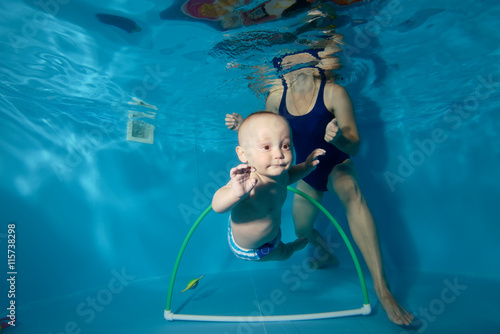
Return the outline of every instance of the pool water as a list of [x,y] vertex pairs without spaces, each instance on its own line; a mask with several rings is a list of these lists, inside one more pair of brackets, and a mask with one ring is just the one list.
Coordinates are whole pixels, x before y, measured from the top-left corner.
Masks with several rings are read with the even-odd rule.
[[[227,181],[229,169],[237,164],[235,136],[224,127],[224,116],[228,112],[250,113],[264,108],[265,94],[255,91],[257,66],[268,65],[276,54],[301,49],[300,40],[289,36],[304,24],[306,13],[252,26],[230,29],[182,14],[179,1],[21,1],[8,0],[1,3],[0,46],[0,187],[2,215],[0,237],[5,273],[0,288],[3,316],[16,315],[16,327],[3,330],[21,333],[253,333],[404,333],[412,331],[391,324],[379,306],[366,265],[362,264],[373,312],[368,316],[298,322],[218,323],[167,321],[163,317],[172,268],[186,234],[210,201],[215,190]],[[377,222],[388,279],[397,299],[418,318],[417,333],[495,333],[500,326],[494,303],[500,299],[499,225],[500,171],[499,103],[500,99],[500,49],[498,41],[500,5],[495,1],[391,1],[365,1],[335,8],[338,17],[333,21],[345,42],[339,56],[344,66],[338,71],[339,83],[347,88],[353,101],[363,145],[355,161],[364,194]],[[177,313],[246,316],[250,314],[279,315],[334,311],[361,307],[363,298],[352,260],[335,227],[322,215],[316,224],[339,259],[341,265],[311,272],[305,264],[312,251],[308,248],[283,263],[249,263],[236,259],[229,251],[226,238],[227,216],[210,212],[197,229],[184,253],[174,288],[172,310]],[[337,198],[328,193],[322,203],[348,232],[347,220]],[[283,211],[283,240],[294,239],[290,194]],[[138,137],[154,125],[153,144],[127,140],[128,124],[134,124],[132,135]],[[181,293],[189,280],[203,276],[197,288]],[[321,35],[314,29],[298,37]]]

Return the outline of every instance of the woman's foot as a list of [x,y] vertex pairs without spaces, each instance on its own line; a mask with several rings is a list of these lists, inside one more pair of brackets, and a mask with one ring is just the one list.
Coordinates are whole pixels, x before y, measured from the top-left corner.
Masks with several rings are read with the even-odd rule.
[[407,326],[411,324],[413,320],[413,316],[405,310],[393,296],[389,289],[385,288],[385,289],[376,290],[377,296],[378,296],[381,309],[385,311],[390,321],[398,325],[403,326]]

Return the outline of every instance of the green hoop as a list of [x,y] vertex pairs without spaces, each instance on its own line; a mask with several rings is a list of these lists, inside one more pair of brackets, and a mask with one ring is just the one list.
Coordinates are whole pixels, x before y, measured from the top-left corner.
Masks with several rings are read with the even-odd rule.
[[[343,230],[333,216],[317,201],[305,193],[288,185],[287,190],[299,195],[303,197],[309,201],[325,214],[327,218],[331,221],[338,231],[349,250],[357,271],[361,285],[364,301],[364,305],[369,307],[369,301],[368,292],[365,280],[359,261],[351,243],[347,237]],[[171,304],[175,280],[180,262],[188,243],[195,231],[201,222],[212,209],[210,204],[202,213],[195,222],[189,231],[180,249],[175,262],[170,282],[165,312],[167,314],[171,314]]]

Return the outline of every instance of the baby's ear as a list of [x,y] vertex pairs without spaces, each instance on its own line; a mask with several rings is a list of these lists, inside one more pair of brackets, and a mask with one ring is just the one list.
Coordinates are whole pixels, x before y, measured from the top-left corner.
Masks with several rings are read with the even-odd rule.
[[236,147],[236,152],[240,161],[243,163],[247,163],[248,161],[246,157],[246,155],[244,151],[243,147],[239,146]]

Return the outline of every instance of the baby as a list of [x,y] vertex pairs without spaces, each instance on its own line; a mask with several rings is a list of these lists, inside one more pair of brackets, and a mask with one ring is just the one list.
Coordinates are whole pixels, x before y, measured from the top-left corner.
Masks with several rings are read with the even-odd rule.
[[287,195],[287,186],[296,182],[306,176],[315,169],[319,162],[318,157],[326,152],[322,149],[315,149],[302,164],[292,165],[294,158],[291,134],[290,128],[286,119],[271,112],[255,112],[244,120],[238,131],[239,146],[235,147],[239,160],[243,163],[230,170],[231,180],[216,192],[213,198],[212,205],[214,211],[220,213],[231,212],[228,235],[231,250],[239,258],[256,261],[282,261],[287,259],[295,252],[305,247],[307,243],[307,239],[298,239],[293,242],[285,244],[281,241],[281,211]]

